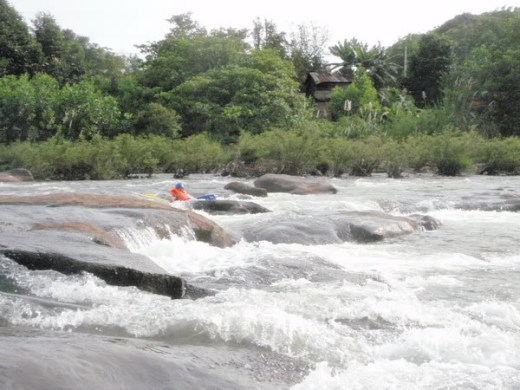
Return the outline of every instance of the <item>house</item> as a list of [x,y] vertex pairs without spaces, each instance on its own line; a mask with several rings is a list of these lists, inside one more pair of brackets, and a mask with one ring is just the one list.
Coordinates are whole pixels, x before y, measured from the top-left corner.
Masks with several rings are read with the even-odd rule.
[[306,96],[308,97],[312,96],[318,107],[317,117],[322,118],[330,118],[330,112],[328,107],[328,103],[331,97],[333,88],[338,87],[345,88],[351,84],[351,80],[339,75],[335,75],[313,72],[309,72],[306,80],[304,84]]

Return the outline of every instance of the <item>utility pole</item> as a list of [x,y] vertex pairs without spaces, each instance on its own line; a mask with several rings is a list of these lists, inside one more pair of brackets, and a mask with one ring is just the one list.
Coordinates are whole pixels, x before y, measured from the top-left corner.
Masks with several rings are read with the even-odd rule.
[[408,58],[407,50],[407,46],[405,46],[404,51],[404,57],[403,76],[405,79],[407,76],[407,71],[408,63],[407,56]]

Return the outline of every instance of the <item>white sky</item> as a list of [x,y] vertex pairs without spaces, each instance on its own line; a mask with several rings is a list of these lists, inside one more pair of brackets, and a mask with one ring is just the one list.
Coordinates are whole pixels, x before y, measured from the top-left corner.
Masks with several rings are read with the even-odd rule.
[[347,39],[355,38],[370,45],[380,43],[384,46],[390,46],[400,38],[412,33],[425,33],[464,12],[475,14],[497,10],[503,7],[520,7],[520,0],[371,0],[356,0],[348,1],[330,0],[324,3],[318,1],[296,0],[146,0],[8,0],[29,25],[39,11],[53,15],[62,29],[70,29],[79,35],[89,37],[90,41],[120,54],[139,54],[134,46],[161,40],[169,30],[168,17],[192,11],[192,18],[208,29],[222,27],[251,28],[256,17],[274,21],[281,31],[290,32],[300,24],[311,24],[328,30],[330,46]]

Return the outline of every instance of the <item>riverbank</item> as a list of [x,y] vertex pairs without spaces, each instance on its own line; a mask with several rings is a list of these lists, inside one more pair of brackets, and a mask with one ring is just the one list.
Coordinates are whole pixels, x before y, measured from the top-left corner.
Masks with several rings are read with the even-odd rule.
[[180,178],[192,173],[215,173],[238,177],[257,177],[267,173],[282,173],[294,175],[323,175],[332,177],[349,176],[369,176],[375,172],[385,172],[389,177],[398,178],[405,172],[418,172],[428,170],[441,176],[455,176],[461,174],[520,175],[520,141],[518,137],[486,139],[475,133],[444,132],[432,135],[414,135],[398,140],[380,135],[357,138],[338,137],[319,131],[275,130],[256,135],[242,135],[235,145],[224,145],[204,135],[193,136],[185,139],[173,139],[157,136],[137,137],[123,135],[110,139],[96,138],[90,141],[73,142],[55,138],[41,143],[20,142],[9,145],[0,145],[0,170],[19,168],[28,169],[36,180],[99,180],[131,178],[136,175],[149,176],[155,173],[168,173]]

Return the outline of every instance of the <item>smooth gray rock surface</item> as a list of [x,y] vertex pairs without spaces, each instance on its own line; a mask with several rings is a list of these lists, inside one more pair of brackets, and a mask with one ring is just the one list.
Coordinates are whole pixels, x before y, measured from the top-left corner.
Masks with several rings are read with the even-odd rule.
[[255,187],[247,183],[241,182],[230,182],[223,187],[226,189],[237,193],[255,196],[262,197],[266,197],[268,194],[266,189],[262,188]]
[[246,201],[226,200],[218,200],[204,201],[196,201],[192,202],[192,208],[196,210],[203,210],[211,214],[226,214],[230,215],[235,214],[250,214],[265,213],[270,211],[264,207],[257,204],[253,202]]
[[303,216],[281,221],[263,220],[244,228],[243,235],[246,240],[251,242],[264,240],[274,243],[293,243],[313,245],[347,242],[357,242],[362,243],[375,242],[394,237],[409,234],[421,230],[434,230],[440,226],[440,222],[430,216],[417,215],[406,217],[393,216],[377,212],[343,212],[341,213],[324,213],[310,217]]
[[337,189],[331,184],[325,181],[317,181],[305,178],[306,177],[293,176],[282,174],[267,174],[262,176],[254,181],[254,186],[258,188],[262,188],[269,192],[282,192],[301,195],[325,193],[337,193]]
[[194,238],[220,246],[230,245],[235,241],[217,225],[201,215],[189,210],[179,210],[156,203],[131,198],[86,194],[52,194],[48,196],[0,196],[0,253],[30,269],[50,269],[67,274],[90,272],[109,284],[121,286],[135,286],[143,290],[176,298],[186,297],[195,298],[213,293],[188,284],[183,279],[170,274],[146,257],[130,252],[127,246],[127,236],[132,241],[140,236],[147,237],[151,230],[158,238],[166,238],[173,234],[182,234],[188,229],[192,230]]

